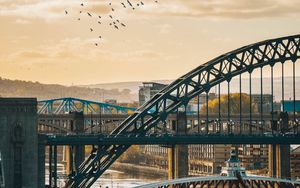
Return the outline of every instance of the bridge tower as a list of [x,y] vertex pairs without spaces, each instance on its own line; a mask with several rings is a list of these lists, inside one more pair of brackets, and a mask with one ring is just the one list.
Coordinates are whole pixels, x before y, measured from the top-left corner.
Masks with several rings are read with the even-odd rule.
[[[0,150],[2,154],[2,161],[5,183],[5,187],[12,187],[16,188],[27,187],[44,187],[44,173],[39,173],[38,156],[38,145],[37,122],[37,102],[35,98],[0,98]],[[39,179],[41,182],[38,183]]]
[[[171,179],[187,177],[188,175],[188,146],[186,145],[170,145],[168,149],[168,178]],[[177,124],[173,127],[171,128],[178,134],[185,134],[187,130],[186,119],[186,113],[184,112],[178,112],[177,117]]]

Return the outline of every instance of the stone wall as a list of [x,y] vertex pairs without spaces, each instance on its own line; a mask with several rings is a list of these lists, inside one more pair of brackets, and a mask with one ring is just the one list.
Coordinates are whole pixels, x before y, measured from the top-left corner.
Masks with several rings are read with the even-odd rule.
[[0,98],[0,150],[2,154],[4,169],[4,175],[6,186],[8,188],[12,187],[17,188],[33,188],[38,187],[38,145],[37,122],[37,102],[35,98]]

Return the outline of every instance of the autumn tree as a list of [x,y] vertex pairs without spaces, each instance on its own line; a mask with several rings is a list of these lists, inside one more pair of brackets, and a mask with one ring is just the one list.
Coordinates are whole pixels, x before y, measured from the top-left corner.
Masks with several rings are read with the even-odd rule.
[[139,145],[135,145],[131,146],[125,153],[123,153],[119,159],[120,162],[131,163],[135,164],[139,164],[139,163],[144,161],[145,156],[142,153],[141,149]]
[[[240,100],[241,102],[241,107],[242,113],[250,113],[250,95],[243,93],[240,96],[240,93],[231,93],[233,94],[229,94],[230,108],[230,113],[232,114],[236,114],[240,113]],[[219,98],[214,98],[216,99],[210,100],[208,102],[208,113],[218,113],[219,111]],[[227,94],[225,95],[221,95],[220,98],[220,112],[223,113],[228,113],[228,96]],[[256,106],[252,101],[252,113],[258,112]],[[203,105],[200,111],[202,113],[206,113],[206,105]]]

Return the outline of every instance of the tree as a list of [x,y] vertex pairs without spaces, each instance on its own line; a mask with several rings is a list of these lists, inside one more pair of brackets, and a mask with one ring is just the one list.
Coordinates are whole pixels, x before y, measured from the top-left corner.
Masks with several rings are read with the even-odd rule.
[[123,153],[119,159],[120,162],[131,163],[135,164],[139,164],[139,163],[144,161],[145,160],[144,157],[145,157],[142,153],[140,148],[139,145],[135,145],[131,146],[125,153]]
[[[230,113],[233,114],[239,114],[240,112],[240,93],[231,93],[233,94],[229,94],[230,108]],[[247,94],[243,93],[241,94],[242,108],[242,113],[250,113],[250,96]],[[219,98],[214,98],[216,99],[210,100],[208,102],[208,113],[218,113],[219,111]],[[220,98],[220,112],[223,113],[228,113],[228,95],[221,95]],[[252,113],[258,112],[257,111],[256,105],[252,103]],[[206,105],[203,105],[200,111],[202,113],[206,113]]]

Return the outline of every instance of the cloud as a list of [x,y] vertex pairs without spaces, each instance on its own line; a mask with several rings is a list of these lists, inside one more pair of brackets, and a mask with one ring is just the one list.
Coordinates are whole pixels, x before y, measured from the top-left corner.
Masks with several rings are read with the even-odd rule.
[[18,24],[26,25],[30,23],[30,21],[29,20],[21,19],[17,19],[15,22]]
[[55,42],[49,43],[45,43],[30,49],[22,49],[15,52],[2,57],[2,59],[11,62],[19,64],[33,64],[54,63],[61,62],[59,63],[83,62],[90,63],[102,61],[103,62],[122,62],[124,61],[134,63],[139,63],[146,60],[150,60],[151,61],[166,58],[167,56],[159,52],[149,49],[140,49],[128,51],[120,51],[116,50],[114,51],[103,48],[107,41],[103,40],[102,44],[98,47],[94,46],[95,39],[91,38],[84,39],[78,38],[68,38]]
[[13,16],[21,18],[32,19],[36,18],[40,19],[44,19],[48,21],[52,20],[56,20],[64,16],[64,10],[69,9],[75,9],[80,6],[79,3],[74,3],[74,1],[70,0],[29,0],[25,1],[20,0],[14,1],[7,0],[4,0],[0,1],[0,16]]
[[60,61],[64,61],[78,59],[76,60],[88,59],[93,54],[87,50],[87,53],[91,53],[91,54],[81,53],[75,53],[80,51],[82,51],[80,52],[86,51],[86,47],[87,45],[91,45],[87,39],[85,40],[78,38],[66,38],[56,43],[52,43],[42,44],[39,46],[29,49],[23,49],[19,50],[14,53],[10,54],[5,57],[2,58],[6,59],[5,58],[9,60],[9,62],[26,63],[43,63],[46,61],[53,61],[51,62]]
[[81,6],[81,1],[67,0],[13,0],[15,1],[7,0],[0,0],[0,16],[12,16],[29,19],[35,19],[33,18],[43,19],[47,21],[56,21],[61,18],[65,16],[65,9],[69,12],[68,16],[75,17],[79,16],[79,11],[103,14],[108,14],[111,10],[108,4],[103,1],[91,0],[86,2],[84,7]]
[[159,33],[163,34],[167,34],[170,33],[171,29],[172,31],[172,25],[168,24],[164,24],[156,26],[159,28]]
[[263,0],[265,1],[257,0],[196,0],[191,1],[181,0],[164,0],[166,1],[161,1],[159,6],[148,10],[148,13],[155,14],[159,14],[169,16],[184,16],[188,17],[209,18],[216,18],[223,19],[221,18],[240,19],[250,19],[255,18],[274,17],[291,16],[300,15],[300,1],[296,0]]
[[27,51],[20,51],[14,54],[13,56],[18,58],[27,59],[37,59],[46,58],[50,57],[45,53],[40,51],[29,50],[25,50]]
[[[300,0],[250,0],[188,0],[190,1],[182,0],[165,0],[158,3],[151,2],[147,3],[141,8],[135,10],[134,14],[147,15],[183,16],[203,18],[217,18],[246,19],[268,17],[294,16],[300,14]],[[64,16],[64,10],[69,10],[71,15],[75,12],[78,13],[79,9],[84,8],[80,6],[81,1],[67,0],[0,0],[0,16],[18,16],[24,18],[39,18],[49,20],[56,20]],[[84,10],[99,14],[108,14],[111,10],[106,1],[96,0],[89,0],[91,1],[86,1]],[[124,10],[120,4],[120,1],[116,0],[111,2],[113,2],[113,6],[117,9],[116,14],[122,15],[122,17],[126,16],[137,19],[142,18],[138,16],[132,17],[134,16],[128,12],[134,12],[131,10]]]

